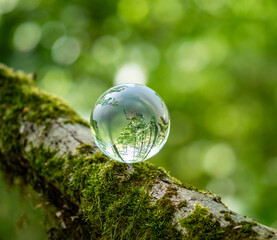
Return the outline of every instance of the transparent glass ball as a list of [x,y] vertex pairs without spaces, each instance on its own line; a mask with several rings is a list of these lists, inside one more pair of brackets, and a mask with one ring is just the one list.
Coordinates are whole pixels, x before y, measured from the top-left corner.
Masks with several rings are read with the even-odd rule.
[[97,101],[91,114],[90,124],[92,133],[96,144],[107,156],[115,160],[126,163],[135,163],[143,161],[153,156],[159,152],[164,145],[169,135],[170,123],[169,115],[165,103],[157,93],[151,89],[145,86],[136,84],[122,84],[111,88],[104,93]]

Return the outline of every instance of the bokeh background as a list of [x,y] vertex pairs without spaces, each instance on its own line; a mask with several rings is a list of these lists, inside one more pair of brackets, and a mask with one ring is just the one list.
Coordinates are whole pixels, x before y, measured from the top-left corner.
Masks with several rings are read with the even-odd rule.
[[[17,69],[36,73],[39,87],[64,99],[76,109],[85,119],[89,119],[90,112],[98,97],[110,87],[123,82],[134,82],[146,84],[160,94],[167,104],[171,117],[171,132],[167,143],[161,152],[151,160],[154,164],[162,166],[178,179],[202,189],[206,189],[221,196],[226,204],[233,210],[253,218],[269,226],[277,228],[277,51],[277,2],[273,0],[169,0],[104,0],[0,0],[0,61]],[[45,237],[41,210],[20,194],[15,187],[8,192],[0,181],[0,239],[41,239]]]

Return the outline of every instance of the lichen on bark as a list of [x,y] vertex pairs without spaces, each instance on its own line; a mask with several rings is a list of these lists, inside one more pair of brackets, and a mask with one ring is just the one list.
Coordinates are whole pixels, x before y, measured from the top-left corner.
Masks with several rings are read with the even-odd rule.
[[11,180],[14,176],[21,176],[23,184],[30,184],[35,190],[40,192],[56,208],[53,212],[53,222],[50,218],[49,239],[203,239],[204,235],[216,239],[234,239],[236,235],[258,239],[270,238],[277,239],[275,231],[253,221],[235,214],[230,217],[226,214],[230,212],[217,196],[183,184],[169,175],[165,170],[150,163],[145,162],[132,165],[120,163],[109,159],[100,152],[92,141],[88,123],[80,118],[77,113],[61,100],[38,89],[32,76],[12,71],[4,66],[0,66],[0,162],[3,170]]

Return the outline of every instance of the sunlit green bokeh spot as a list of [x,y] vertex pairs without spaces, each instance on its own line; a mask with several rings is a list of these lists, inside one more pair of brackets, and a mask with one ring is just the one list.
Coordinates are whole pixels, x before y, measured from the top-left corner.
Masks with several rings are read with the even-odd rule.
[[60,64],[63,65],[69,65],[76,61],[80,54],[81,48],[79,41],[75,38],[71,37],[67,37],[66,36],[59,38],[54,44],[52,48],[52,57],[55,62]]
[[202,174],[203,170],[201,167],[203,161],[203,157],[204,153],[208,147],[208,143],[204,141],[198,141],[200,142],[195,142],[186,147],[181,148],[176,154],[175,158],[174,158],[179,167],[180,166],[176,172],[178,177],[183,177],[186,181],[190,181],[196,179]]
[[111,64],[117,61],[121,55],[122,53],[122,47],[120,41],[116,38],[112,36],[104,36],[100,38],[93,44],[92,50],[92,54],[96,61],[104,65]]
[[66,71],[60,68],[56,67],[52,67],[52,68],[47,69],[41,81],[41,87],[45,90],[51,93],[56,94],[63,97],[67,94],[70,89],[72,85],[72,79],[69,73]]
[[18,0],[0,0],[0,14],[3,13],[7,13],[13,10],[16,6],[18,2]]
[[148,14],[149,10],[149,6],[147,1],[143,0],[120,0],[118,4],[118,13],[120,17],[128,22],[132,23],[136,23],[142,21]]
[[38,24],[34,22],[25,22],[17,27],[13,38],[14,47],[19,51],[24,51],[22,52],[28,51],[34,48],[38,43],[39,42],[41,33],[40,28]]
[[126,50],[125,52],[126,58],[130,61],[134,62],[138,62],[141,64],[145,65],[146,68],[150,70],[156,69],[160,62],[160,54],[158,48],[152,44],[151,44],[147,42],[142,42],[139,44],[126,46]]
[[211,180],[206,187],[208,189],[214,193],[216,194],[220,193],[222,197],[224,197],[233,196],[233,195],[235,191],[235,185],[233,181],[229,178],[215,178]]
[[188,72],[196,72],[202,70],[207,64],[210,58],[210,56],[208,52],[208,49],[203,42],[199,41],[188,41],[181,43],[176,49],[175,55],[176,65],[181,71]]
[[169,1],[161,0],[154,0],[153,2],[152,0],[153,7],[153,15],[156,21],[164,23],[175,23],[181,19],[184,13],[184,4],[179,0],[171,0],[169,5],[168,2]]
[[229,145],[222,143],[213,146],[208,150],[204,159],[203,166],[204,166],[204,170],[210,175],[214,177],[226,177],[228,176],[234,171],[236,163],[236,156],[233,150]]
[[168,112],[165,104],[158,94],[146,86],[134,84],[122,84],[114,87],[108,90],[98,99],[92,112],[90,121],[92,133],[96,144],[105,154],[115,160],[126,163],[134,163],[143,161],[157,154],[166,142],[169,132],[170,122]]

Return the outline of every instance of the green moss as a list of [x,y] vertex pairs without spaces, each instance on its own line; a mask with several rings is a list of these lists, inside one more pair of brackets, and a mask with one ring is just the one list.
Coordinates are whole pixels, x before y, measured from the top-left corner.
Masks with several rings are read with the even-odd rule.
[[190,190],[196,191],[200,191],[198,188],[192,185],[186,183],[182,183],[182,187],[183,187]]
[[178,204],[178,209],[180,209],[184,207],[187,207],[187,201],[185,200],[181,202]]
[[168,187],[164,196],[162,197],[165,199],[170,199],[172,197],[177,195],[177,190],[175,186],[168,186]]
[[235,213],[229,210],[230,211],[222,210],[221,209],[220,213],[226,215],[224,214],[229,215],[235,215]]
[[180,183],[179,181],[179,184],[180,186],[185,188],[189,190],[195,191],[206,194],[212,194],[211,192],[207,190],[203,190],[199,189],[196,187],[187,183]]
[[[177,193],[176,188],[169,188],[163,198],[154,203],[150,199],[148,192],[156,180],[167,176],[163,170],[149,163],[145,163],[132,165],[124,164],[110,160],[101,153],[76,156],[57,157],[56,153],[44,149],[41,147],[32,149],[28,157],[29,161],[33,168],[39,171],[44,177],[57,186],[61,191],[75,202],[79,202],[82,216],[91,226],[92,231],[91,233],[92,239],[181,239],[181,234],[172,222],[172,220],[175,209],[169,199]],[[83,146],[83,150],[85,149],[90,151],[88,147]]]
[[256,225],[256,223],[243,221],[243,222],[236,223],[232,220],[231,216],[224,212],[224,220],[230,223],[225,227],[221,227],[218,220],[213,220],[216,218],[209,212],[208,208],[203,207],[199,204],[197,204],[194,210],[191,214],[184,218],[179,221],[179,223],[181,226],[186,228],[187,232],[186,238],[189,239],[247,239],[251,239],[256,237],[256,232],[251,228]]
[[231,216],[225,213],[224,216],[224,220],[227,221],[231,221],[232,220]]
[[79,145],[77,149],[77,151],[81,154],[91,154],[95,151],[93,147],[92,146],[92,145],[84,143],[83,143]]
[[206,240],[212,239],[210,240],[222,239],[222,238],[224,231],[221,229],[220,224],[218,221],[214,221],[211,213],[210,215],[208,209],[201,206],[201,205],[197,204],[193,213],[189,215],[185,218],[180,220],[179,224],[187,229],[187,233],[186,238],[189,239],[208,239]]
[[254,238],[258,235],[257,234],[253,229],[253,227],[257,225],[256,223],[252,222],[244,221],[237,223],[235,223],[230,214],[225,212],[224,215],[224,220],[229,222],[229,224],[226,228],[225,226],[225,234],[226,238],[231,239],[256,239]]
[[245,222],[244,222],[241,227],[241,233],[245,233],[247,235],[245,236],[246,238],[249,232],[250,234],[253,230],[252,229],[253,226],[257,226],[256,225],[255,223]]
[[36,87],[31,75],[27,75],[20,72],[15,72],[11,69],[4,66],[5,65],[0,65],[0,116],[1,114],[0,123],[0,138],[2,141],[3,146],[2,147],[5,151],[14,150],[18,145],[17,141],[19,134],[20,123],[23,121],[28,121],[45,125],[49,124],[49,119],[66,118],[68,122],[75,124],[78,123],[88,126],[88,123],[79,117],[77,113],[64,102],[60,99],[41,90]]

